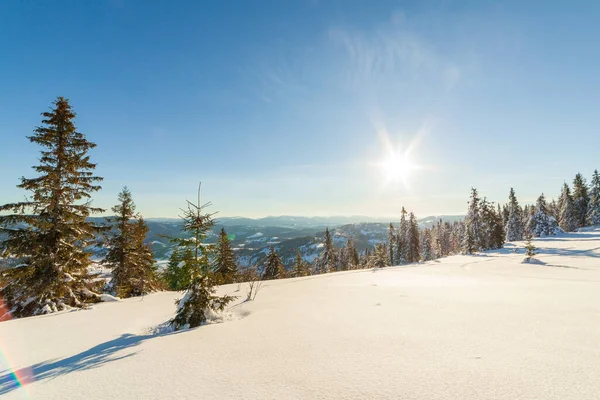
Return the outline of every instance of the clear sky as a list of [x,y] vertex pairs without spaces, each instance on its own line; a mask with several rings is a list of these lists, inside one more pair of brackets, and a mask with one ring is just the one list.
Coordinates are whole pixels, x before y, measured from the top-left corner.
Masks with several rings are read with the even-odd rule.
[[[22,200],[25,193],[15,188],[21,176],[31,177],[40,150],[25,139],[41,121],[40,115],[58,95],[69,98],[78,114],[77,127],[99,146],[91,154],[99,175],[105,177],[104,189],[94,197],[94,205],[111,208],[122,185],[130,187],[139,210],[147,217],[174,217],[187,198],[193,198],[198,181],[203,181],[203,194],[223,216],[308,215],[346,215],[397,216],[402,205],[419,215],[464,213],[471,185],[492,201],[505,201],[512,185],[521,202],[532,202],[542,192],[556,197],[562,183],[581,171],[588,179],[595,168],[600,168],[600,2],[498,1],[214,1],[57,1],[17,0],[0,2],[0,203]],[[387,182],[378,164],[386,154],[386,138],[402,152],[410,148],[410,158],[419,168],[409,172],[405,181]]]

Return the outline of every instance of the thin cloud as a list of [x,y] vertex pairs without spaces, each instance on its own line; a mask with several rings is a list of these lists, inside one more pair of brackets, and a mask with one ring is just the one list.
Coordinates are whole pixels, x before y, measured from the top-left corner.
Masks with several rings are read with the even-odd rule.
[[459,83],[462,74],[460,66],[446,59],[424,38],[407,27],[405,14],[396,12],[392,14],[391,21],[381,25],[371,30],[357,30],[341,28],[331,28],[328,33],[329,40],[335,45],[343,49],[348,61],[342,73],[350,86],[388,84],[405,80],[432,79],[442,83],[446,89],[450,89]]

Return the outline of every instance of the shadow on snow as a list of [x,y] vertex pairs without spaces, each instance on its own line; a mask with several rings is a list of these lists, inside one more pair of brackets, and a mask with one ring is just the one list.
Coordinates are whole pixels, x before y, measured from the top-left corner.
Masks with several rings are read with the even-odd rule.
[[137,346],[145,340],[161,336],[185,332],[186,330],[181,331],[145,335],[123,334],[119,337],[109,341],[102,343],[75,355],[61,359],[48,360],[16,371],[5,370],[0,377],[0,396],[10,392],[30,383],[54,378],[77,371],[87,370],[99,367],[110,362],[121,360],[133,356],[137,352],[131,352],[127,354],[117,355],[117,353],[127,349],[131,349]]

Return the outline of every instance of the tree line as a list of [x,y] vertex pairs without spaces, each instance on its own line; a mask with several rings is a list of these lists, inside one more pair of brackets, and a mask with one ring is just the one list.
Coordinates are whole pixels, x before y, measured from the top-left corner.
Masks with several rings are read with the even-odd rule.
[[[39,176],[32,178],[22,178],[18,187],[32,193],[25,201],[0,205],[0,263],[7,267],[0,272],[0,294],[12,316],[23,317],[82,307],[101,300],[103,292],[120,297],[133,297],[164,289],[185,291],[183,298],[177,301],[176,314],[171,323],[175,329],[197,326],[206,321],[208,314],[224,309],[233,297],[216,295],[216,285],[251,281],[248,301],[256,295],[256,281],[296,277],[367,268],[376,268],[431,260],[459,253],[467,254],[484,250],[501,248],[505,241],[520,241],[529,236],[553,235],[560,229],[569,232],[585,226],[600,224],[600,177],[595,170],[590,187],[579,173],[573,181],[573,191],[565,182],[558,200],[547,203],[543,194],[534,205],[520,206],[512,188],[507,203],[496,205],[479,196],[477,189],[472,189],[465,221],[446,222],[439,220],[432,227],[420,228],[414,214],[402,208],[397,225],[390,223],[387,240],[377,243],[374,249],[358,250],[352,238],[345,238],[341,246],[336,246],[330,230],[325,229],[318,257],[312,263],[305,260],[299,248],[292,267],[286,270],[275,246],[271,246],[262,265],[239,266],[227,232],[223,228],[215,245],[205,244],[207,233],[214,225],[213,214],[205,212],[210,203],[201,203],[199,189],[198,199],[181,209],[183,224],[181,236],[168,238],[174,247],[166,268],[159,272],[151,248],[145,243],[148,228],[142,216],[138,213],[131,193],[125,186],[119,195],[112,215],[102,224],[92,222],[88,217],[106,211],[92,205],[92,194],[100,190],[102,178],[94,175],[95,164],[90,161],[89,151],[95,147],[74,125],[75,114],[67,99],[58,97],[51,111],[42,113],[42,124],[28,140],[42,148],[39,165],[33,167]],[[106,248],[106,254],[99,263],[113,271],[108,282],[91,273],[91,249],[95,246]]]

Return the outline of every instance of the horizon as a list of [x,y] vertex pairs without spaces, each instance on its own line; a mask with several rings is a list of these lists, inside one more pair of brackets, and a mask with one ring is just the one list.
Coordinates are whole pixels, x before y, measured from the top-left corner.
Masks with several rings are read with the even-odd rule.
[[[40,3],[6,2],[0,4],[0,46],[12,61],[0,65],[0,72],[8,79],[0,93],[0,106],[6,112],[0,126],[3,145],[0,151],[0,204],[16,201],[29,193],[16,189],[20,176],[33,177],[39,149],[25,138],[41,123],[41,114],[59,94],[69,99],[77,115],[76,127],[98,146],[90,152],[91,161],[98,164],[95,174],[104,178],[102,191],[93,194],[94,205],[110,210],[123,186],[129,186],[140,213],[147,218],[175,218],[188,197],[194,198],[198,180],[203,182],[203,195],[222,216],[264,217],[270,215],[316,216],[355,215],[376,218],[398,215],[402,206],[418,215],[464,215],[471,186],[490,201],[505,203],[512,186],[521,204],[532,204],[542,192],[550,199],[557,197],[563,182],[570,183],[577,172],[590,181],[600,137],[595,131],[600,119],[594,107],[600,99],[600,52],[593,45],[598,34],[599,4],[583,8],[507,1],[465,5],[443,2],[421,3],[382,1],[367,7],[323,1],[226,5],[183,2],[176,8],[160,2],[97,1]],[[69,40],[63,47],[56,47],[68,34]]]

